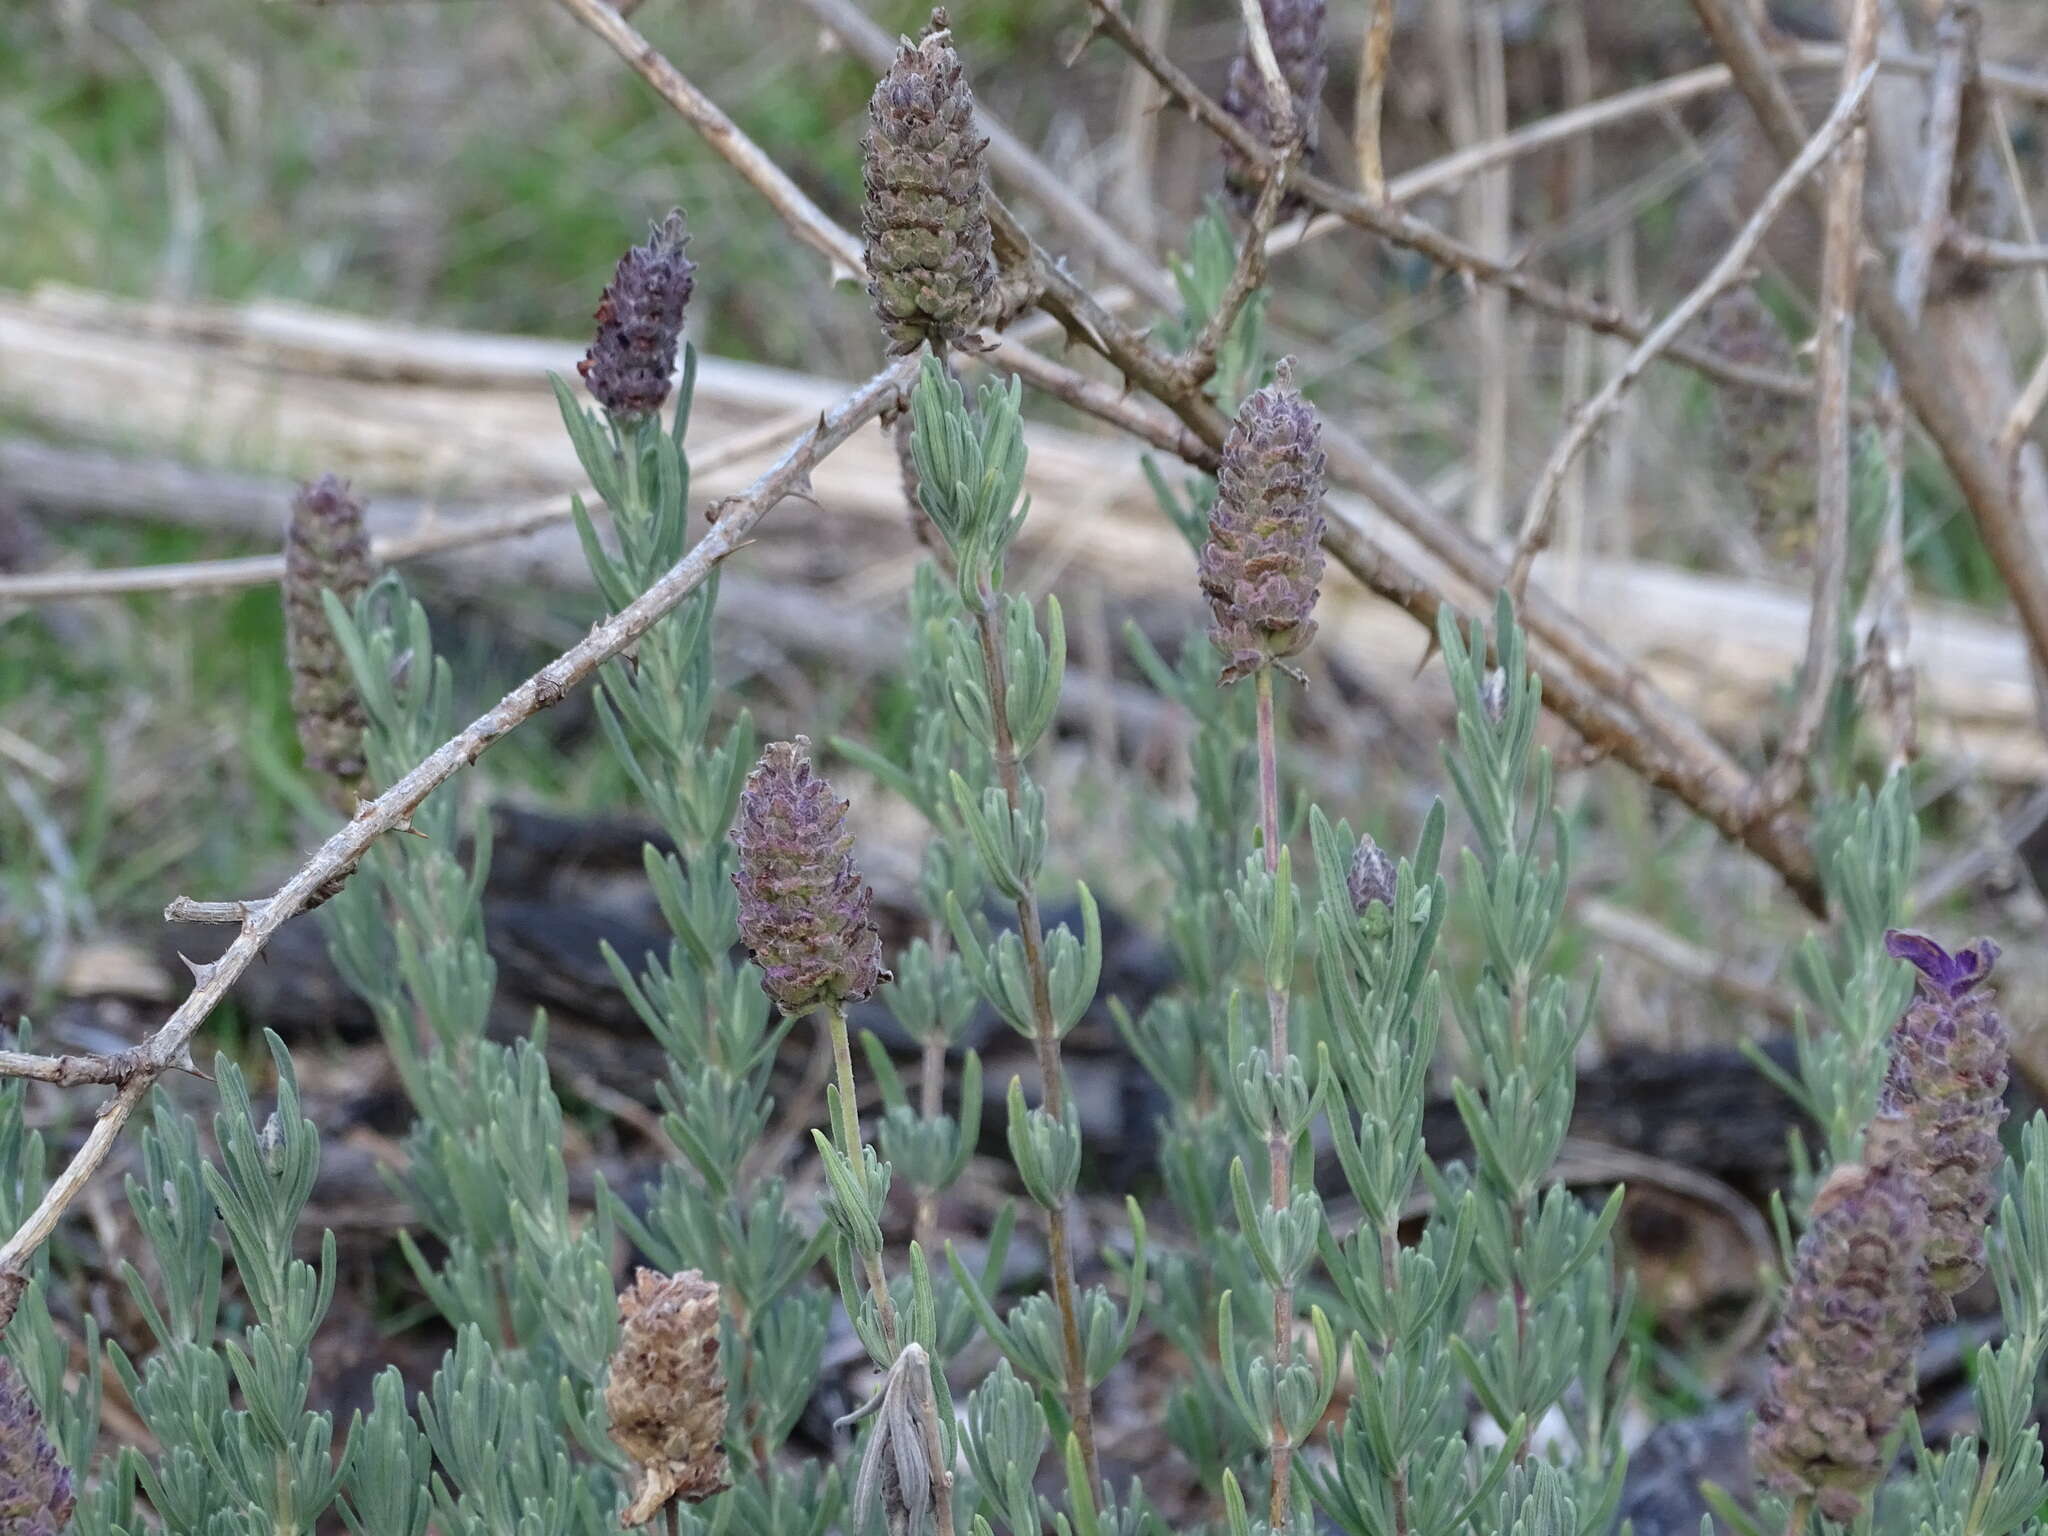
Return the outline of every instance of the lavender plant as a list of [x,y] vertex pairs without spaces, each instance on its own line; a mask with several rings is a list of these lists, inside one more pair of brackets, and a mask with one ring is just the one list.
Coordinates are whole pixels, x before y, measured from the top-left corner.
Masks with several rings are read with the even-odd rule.
[[[797,1223],[780,1177],[757,1175],[747,1157],[770,1123],[769,1072],[791,1019],[773,1020],[763,971],[742,959],[733,825],[754,753],[753,725],[744,710],[722,730],[713,715],[712,640],[718,590],[715,574],[686,604],[643,637],[632,660],[610,664],[600,677],[599,718],[609,747],[673,844],[673,852],[647,847],[644,866],[672,937],[666,956],[649,956],[638,975],[608,946],[604,958],[632,1006],[668,1055],[663,1126],[682,1158],[666,1165],[642,1213],[618,1197],[606,1203],[623,1230],[666,1271],[697,1270],[720,1287],[733,1490],[719,1500],[717,1519],[747,1530],[824,1532],[838,1511],[838,1484],[814,1465],[793,1467],[777,1456],[809,1398],[826,1338],[828,1298],[805,1280],[828,1240]],[[610,513],[610,546],[579,499],[574,517],[600,597],[621,608],[680,557],[686,542],[689,466],[684,448],[695,369],[694,350],[678,339],[691,286],[679,215],[672,215],[620,263],[599,310],[599,328],[583,372],[604,409],[594,415],[556,380],[561,416],[592,486]],[[625,313],[657,318],[636,340],[611,323]],[[680,347],[682,372],[671,405],[669,367]],[[643,381],[623,393],[606,381],[626,377]],[[697,1514],[676,1515],[684,1530],[701,1528]]]
[[1018,505],[1025,465],[1019,388],[984,387],[976,414],[938,360],[927,359],[912,396],[913,449],[922,506],[946,545],[958,610],[949,616],[935,662],[942,664],[947,705],[972,747],[947,775],[953,810],[981,865],[981,881],[1013,907],[1016,927],[996,932],[980,912],[980,886],[947,892],[947,923],[969,978],[996,1013],[1034,1044],[1041,1102],[1029,1108],[1020,1080],[1010,1084],[1008,1140],[1020,1182],[1045,1217],[1052,1294],[1027,1297],[1000,1320],[981,1284],[953,1254],[952,1271],[987,1332],[1017,1373],[1049,1396],[1055,1438],[1070,1444],[1074,1497],[1096,1501],[1101,1484],[1093,1432],[1092,1391],[1131,1344],[1142,1287],[1143,1229],[1133,1211],[1136,1279],[1122,1318],[1106,1289],[1077,1290],[1068,1211],[1082,1161],[1079,1119],[1068,1099],[1059,1043],[1093,1001],[1101,966],[1101,931],[1087,886],[1078,887],[1084,932],[1043,928],[1037,889],[1048,837],[1043,793],[1030,777],[1025,760],[1053,723],[1066,655],[1058,602],[1049,600],[1044,631],[1029,600],[1003,591],[1004,562],[1026,514]]

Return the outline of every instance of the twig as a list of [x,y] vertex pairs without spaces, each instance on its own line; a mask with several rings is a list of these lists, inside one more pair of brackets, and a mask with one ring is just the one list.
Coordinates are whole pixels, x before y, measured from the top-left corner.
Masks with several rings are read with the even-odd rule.
[[45,1056],[0,1049],[0,1078],[24,1078],[63,1087],[97,1084],[121,1085],[146,1067],[137,1049],[108,1054]]
[[[1134,240],[1147,251],[1156,249],[1158,214],[1154,180],[1158,147],[1158,108],[1164,103],[1155,81],[1134,66],[1126,74],[1118,114],[1115,206],[1119,208],[1122,223],[1133,231]],[[1148,37],[1160,39],[1167,35],[1174,9],[1174,0],[1143,0],[1138,24]],[[819,3],[835,6],[847,4],[847,0],[815,0]],[[1034,167],[1042,164],[1035,156],[1030,159]],[[991,137],[990,150],[992,158],[996,147]]]
[[1627,949],[1672,975],[1755,1011],[1787,1031],[1794,1026],[1799,1010],[1768,982],[1745,977],[1724,955],[1692,943],[1638,913],[1592,897],[1575,904],[1574,911],[1579,922],[1600,941]]
[[[1726,64],[1711,64],[1646,83],[1524,125],[1503,136],[1466,146],[1394,178],[1388,186],[1387,200],[1401,205],[1455,184],[1494,165],[1653,112],[1660,112],[1727,89],[1734,79]],[[2030,101],[2048,102],[2048,76],[1986,64],[1985,81]],[[1841,45],[1800,43],[1778,55],[1784,68],[1837,69],[1844,54]],[[1937,61],[1911,52],[1886,50],[1880,54],[1880,68],[1888,74],[1929,75]],[[1316,220],[1296,238],[1315,238],[1334,226],[1336,220]]]
[[1303,135],[1308,125],[1297,122],[1293,94],[1275,54],[1267,27],[1262,0],[1239,0],[1248,46],[1268,100],[1273,148],[1291,150]]
[[864,271],[862,247],[820,210],[805,192],[708,97],[703,94],[605,0],[557,0],[564,8],[610,45],[765,198],[794,233],[830,263],[832,281],[861,278]]
[[2038,361],[1999,431],[1996,447],[2005,466],[2009,483],[2017,480],[2019,455],[2033,423],[2048,404],[2048,351]]
[[[1495,285],[1539,309],[1602,333],[1640,342],[1644,333],[1640,324],[1611,305],[1582,296],[1523,270],[1516,262],[1480,251],[1390,203],[1381,204],[1304,171],[1290,178],[1290,191],[1348,223],[1418,253],[1479,283]],[[1194,118],[1242,154],[1250,165],[1270,168],[1278,162],[1277,154],[1228,114],[1182,70],[1136,32],[1111,0],[1088,0],[1098,30],[1139,61]],[[1718,380],[1796,398],[1811,397],[1811,385],[1792,374],[1735,363],[1697,344],[1681,341],[1664,348],[1664,356]]]
[[[0,600],[30,603],[168,592],[184,593],[231,590],[280,582],[285,571],[282,554],[93,571],[66,571],[0,575]],[[378,563],[391,564],[527,535],[570,518],[571,500],[563,495],[525,503],[496,515],[444,520],[427,512],[408,532],[374,538],[371,552]],[[745,458],[787,438],[810,418],[808,412],[797,412],[725,438],[692,455],[693,472],[705,473]]]
[[1231,275],[1215,307],[1180,362],[1189,386],[1198,390],[1214,376],[1219,353],[1243,309],[1265,281],[1267,270],[1267,240],[1282,204],[1288,177],[1283,173],[1267,177],[1260,190]]
[[[1479,381],[1472,515],[1474,530],[1491,543],[1499,538],[1505,524],[1510,388],[1514,371],[1506,293],[1497,286],[1486,286],[1475,296],[1474,315]],[[1503,27],[1499,0],[1483,0],[1473,18],[1477,110],[1482,130],[1492,138],[1504,136],[1508,120]],[[1474,245],[1505,260],[1511,237],[1512,165],[1504,163],[1478,177],[1473,200],[1476,217],[1471,231]]]
[[[1933,441],[1970,509],[1982,541],[1998,567],[2036,657],[2048,665],[2048,561],[2030,535],[2005,467],[1968,407],[1947,358],[1899,306],[1881,272],[1868,271],[1860,284],[1861,312],[1898,373],[1901,393]],[[1691,0],[1716,46],[1726,61],[1773,149],[1784,159],[1793,159],[1806,136],[1804,121],[1757,30],[1754,17],[1742,0]]]
[[[1588,493],[1591,467],[1582,457],[1567,474],[1559,490],[1563,555],[1560,585],[1572,601],[1582,600],[1590,507]],[[1567,102],[1579,107],[1592,99],[1592,64],[1584,17],[1577,10],[1568,9],[1557,16],[1556,45]],[[1559,395],[1567,413],[1581,405],[1591,390],[1598,340],[1581,327],[1565,324],[1562,328]],[[1588,136],[1572,141],[1563,157],[1563,212],[1567,223],[1578,223],[1597,212],[1593,195],[1595,142]],[[1626,449],[1624,419],[1618,407],[1608,448],[1610,458]],[[1579,280],[1573,286],[1587,290],[1591,284]]]
[[478,760],[491,746],[540,711],[559,702],[604,662],[622,653],[699,586],[777,504],[807,490],[813,466],[897,400],[914,375],[916,359],[910,356],[892,363],[828,412],[743,494],[729,499],[709,531],[645,592],[523,683],[421,762],[336,831],[276,893],[249,915],[222,956],[195,969],[195,989],[137,1051],[138,1069],[100,1109],[86,1140],[0,1251],[0,1330],[11,1318],[27,1283],[28,1261],[109,1154],[124,1127],[161,1073],[185,1061],[193,1035],[276,932],[320,890],[355,863],[378,838],[406,824],[429,793]]
[[1943,245],[1948,254],[1972,264],[1997,269],[2018,269],[2048,266],[2048,245],[1995,239],[1960,229],[1952,229],[1947,232]]
[[1375,201],[1386,201],[1389,195],[1382,153],[1382,124],[1385,82],[1391,54],[1395,0],[1366,0],[1367,13],[1363,35],[1355,101],[1354,133],[1355,157],[1362,193]]
[[1874,76],[1878,23],[1877,0],[1856,0],[1844,64],[1845,98],[1854,72],[1860,69],[1858,100],[1826,194],[1816,365],[1817,541],[1806,647],[1792,722],[1758,789],[1760,815],[1773,812],[1796,796],[1824,722],[1839,669],[1842,615],[1848,575],[1850,502],[1853,476],[1849,408],[1859,266],[1863,245],[1863,194],[1869,142],[1859,95]]
[[[1916,735],[1913,676],[1908,658],[1910,589],[1904,551],[1904,420],[1898,408],[1897,372],[1887,364],[1878,384],[1878,399],[1885,492],[1883,516],[1865,604],[1866,662],[1889,726],[1891,763],[1899,767],[1915,755]],[[1896,298],[1909,319],[1918,324],[1925,308],[1935,260],[1950,224],[1965,91],[1976,72],[1976,11],[1949,0],[1937,24],[1935,66],[1931,79],[1918,205],[1894,278]]]
[[1531,565],[1550,539],[1555,496],[1572,462],[1645,369],[1717,296],[1740,279],[1773,222],[1807,178],[1853,129],[1877,74],[1874,66],[1866,66],[1847,88],[1822,127],[1774,183],[1708,275],[1637,346],[1620,369],[1576,413],[1565,435],[1553,450],[1526,505],[1507,587],[1518,599],[1525,590]]

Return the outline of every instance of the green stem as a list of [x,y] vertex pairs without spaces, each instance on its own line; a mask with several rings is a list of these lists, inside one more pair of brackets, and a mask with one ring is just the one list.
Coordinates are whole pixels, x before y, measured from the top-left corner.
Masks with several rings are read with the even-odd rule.
[[[928,1123],[937,1120],[942,1114],[947,1042],[934,1020],[933,1032],[923,1039],[920,1072],[920,1115]],[[928,1254],[936,1251],[938,1190],[919,1188],[916,1193],[913,1234],[921,1249]],[[943,923],[934,921],[931,926],[930,941],[935,962],[945,955],[946,932]]]
[[[1092,1401],[1081,1337],[1068,1214],[1064,1204],[1046,1209],[1048,1260],[1061,1322],[1066,1407],[1080,1447],[1091,1493],[1101,1483],[1092,1417]],[[1064,1088],[1059,1039],[1053,1015],[1040,912],[1034,883],[1027,883],[1015,906],[1031,993],[1034,1047],[1042,1081],[1042,1106],[1055,1118],[1064,1118]],[[1007,674],[996,623],[993,593],[984,593],[974,614],[994,728],[994,765],[1012,815],[1023,809],[1022,772],[1007,717]]]
[[[1263,666],[1256,675],[1258,768],[1265,863],[1269,874],[1277,874],[1279,863],[1279,801],[1272,668]],[[1270,1443],[1272,1470],[1268,1523],[1273,1533],[1283,1532],[1288,1524],[1291,1495],[1292,1440],[1276,1412]],[[1293,1149],[1286,1131],[1276,1123],[1268,1127],[1267,1141],[1270,1207],[1277,1213],[1286,1212],[1291,1201]],[[1267,987],[1270,1070],[1279,1071],[1289,1054],[1289,996],[1285,984],[1275,985],[1269,980]],[[1286,1282],[1275,1287],[1273,1298],[1273,1350],[1276,1373],[1289,1365],[1292,1357],[1294,1302],[1292,1283]]]
[[[1394,1536],[1410,1536],[1409,1491],[1405,1458],[1396,1461],[1389,1470],[1389,1476]],[[1380,1231],[1380,1248],[1382,1283],[1385,1294],[1392,1299],[1399,1288],[1398,1254],[1399,1238],[1396,1215]],[[1380,1341],[1382,1362],[1391,1361],[1397,1340],[1390,1331]]]
[[[858,1121],[850,1045],[844,1008],[835,1002],[824,1006],[835,1062],[837,1081],[836,1110],[838,1123],[836,1129],[840,1150],[858,1173],[864,1176],[866,1161]],[[885,1342],[892,1354],[898,1346],[897,1317],[880,1255],[863,1255],[867,1281],[883,1330]]]

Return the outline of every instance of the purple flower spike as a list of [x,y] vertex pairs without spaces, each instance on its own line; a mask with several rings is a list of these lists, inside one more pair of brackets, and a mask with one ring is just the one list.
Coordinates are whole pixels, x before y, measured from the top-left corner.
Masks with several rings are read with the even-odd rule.
[[785,1014],[793,1016],[866,998],[887,974],[880,967],[880,935],[870,916],[872,892],[862,880],[852,857],[853,837],[843,826],[847,804],[811,766],[806,738],[769,745],[745,783],[736,830],[739,934],[763,973],[763,984]]
[[694,265],[683,256],[688,239],[680,209],[652,227],[646,243],[628,250],[619,262],[597,310],[595,339],[578,368],[594,398],[615,417],[634,420],[657,413],[668,396],[685,312],[693,287]]
[[[1261,0],[1268,38],[1290,94],[1294,129],[1302,135],[1304,152],[1313,155],[1317,136],[1317,120],[1328,72],[1325,33],[1327,0]],[[1250,51],[1248,36],[1231,65],[1222,102],[1224,109],[1263,143],[1275,148],[1283,147],[1274,103]],[[1226,188],[1239,213],[1249,216],[1258,200],[1258,178],[1238,150],[1225,146]],[[1280,216],[1284,219],[1304,206],[1300,197],[1289,192],[1281,203]]]
[[1225,659],[1220,681],[1228,685],[1302,652],[1315,634],[1314,609],[1326,560],[1320,545],[1326,457],[1319,446],[1320,419],[1293,385],[1291,358],[1279,364],[1274,383],[1247,397],[1224,443],[1208,537],[1199,557],[1198,578],[1211,606],[1210,638]]
[[1909,962],[1921,973],[1920,984],[1923,991],[1935,996],[1958,1000],[1988,978],[2001,950],[1991,938],[1979,938],[1953,954],[1927,935],[1905,930],[1888,930],[1885,936],[1886,951],[1891,957]]
[[321,593],[329,588],[349,607],[374,580],[375,570],[362,501],[351,494],[348,483],[329,473],[304,486],[293,502],[287,534],[283,598],[294,717],[308,772],[326,778],[336,808],[351,813],[366,772],[363,742],[365,715],[350,667],[329,621]]
[[1898,1426],[1912,1393],[1923,1290],[1922,1248],[1928,1216],[1910,1177],[1909,1128],[1881,1116],[1867,1135],[1863,1163],[1839,1165],[1817,1194],[1768,1351],[1771,1362],[1751,1439],[1752,1462],[1766,1487],[1788,1496],[1809,1498],[1827,1519],[1845,1524],[1857,1519],[1886,1468],[1886,1440]]
[[1884,1112],[1900,1117],[1912,1130],[1911,1168],[1928,1206],[1928,1310],[1933,1317],[1947,1316],[1951,1298],[1978,1280],[1985,1266],[1985,1232],[1995,1203],[2004,1154],[2000,1136],[2010,1056],[2010,1036],[1988,989],[1981,989],[1998,955],[1997,945],[1984,938],[1953,954],[1925,935],[1894,930],[1886,935],[1887,952],[1919,969],[1919,992],[1896,1025],[1882,1100]]
[[55,1536],[66,1528],[75,1504],[71,1474],[61,1463],[49,1439],[35,1401],[9,1361],[0,1358],[0,1530],[12,1536]]

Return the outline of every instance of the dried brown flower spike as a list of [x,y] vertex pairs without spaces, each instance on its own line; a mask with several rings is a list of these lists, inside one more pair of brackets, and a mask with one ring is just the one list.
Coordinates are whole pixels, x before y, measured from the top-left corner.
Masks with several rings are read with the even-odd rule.
[[375,577],[362,503],[350,494],[348,484],[329,473],[303,487],[293,503],[287,537],[283,601],[295,723],[308,771],[333,780],[330,798],[342,811],[352,811],[366,768],[363,752],[364,711],[347,662],[323,607],[322,590],[333,590],[345,604],[352,605]]
[[595,339],[577,368],[594,398],[616,418],[638,418],[658,413],[669,392],[684,315],[693,287],[694,265],[683,256],[688,239],[681,210],[674,210],[652,228],[646,244],[629,249],[618,263],[611,284],[605,289],[595,315]]
[[[1292,131],[1301,135],[1304,156],[1314,152],[1321,97],[1327,77],[1325,25],[1326,0],[1262,0],[1262,9],[1273,54],[1292,95]],[[1247,38],[1230,66],[1222,106],[1262,143],[1282,149],[1287,141]],[[1225,187],[1241,213],[1249,215],[1258,198],[1259,182],[1241,155],[1225,146]],[[1281,218],[1300,210],[1302,201],[1290,193],[1281,203]]]
[[1926,1208],[1911,1174],[1913,1129],[1897,1117],[1880,1116],[1867,1133],[1863,1163],[1837,1166],[1815,1197],[1810,1226],[1798,1246],[1794,1274],[1769,1345],[1771,1363],[1751,1442],[1752,1463],[1765,1486],[1790,1497],[1810,1500],[1824,1517],[1845,1524],[1855,1519],[1884,1472],[1884,1446],[1903,1416],[1913,1385],[1925,1275]]
[[641,1466],[641,1479],[633,1500],[620,1519],[626,1527],[647,1524],[673,1499],[696,1504],[731,1486],[729,1461],[723,1445],[727,1414],[726,1382],[720,1363],[720,1287],[692,1269],[668,1276],[644,1268],[637,1271],[634,1286],[618,1295],[621,1341],[611,1363],[605,1398],[614,1442]]
[[1208,540],[1200,554],[1197,576],[1212,606],[1211,639],[1226,659],[1221,681],[1233,683],[1305,650],[1317,628],[1312,615],[1325,562],[1321,544],[1325,457],[1319,446],[1320,423],[1315,411],[1293,387],[1291,358],[1280,363],[1274,383],[1245,399],[1224,445]]
[[985,206],[984,138],[975,129],[972,98],[942,10],[934,10],[928,30],[916,44],[905,39],[890,70],[877,85],[870,101],[871,132],[864,142],[864,232],[870,295],[894,353],[911,352],[928,339],[936,350],[965,339],[986,317],[995,277],[991,230]]

